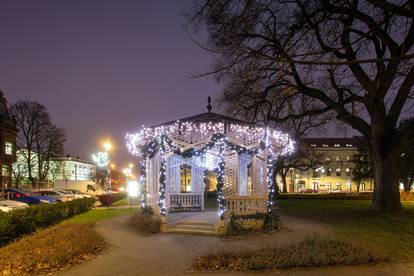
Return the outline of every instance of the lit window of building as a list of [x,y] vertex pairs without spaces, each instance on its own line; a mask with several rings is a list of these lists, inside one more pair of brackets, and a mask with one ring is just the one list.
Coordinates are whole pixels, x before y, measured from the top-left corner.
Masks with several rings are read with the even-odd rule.
[[351,176],[351,170],[348,168],[346,168],[346,176],[349,177]]
[[342,169],[338,168],[336,170],[336,176],[340,177],[341,175],[341,170]]
[[336,158],[336,162],[337,160],[338,162],[342,160],[341,159],[338,155]]
[[10,142],[6,141],[5,144],[5,154],[8,155],[13,155],[13,144]]
[[346,161],[350,161],[350,157],[348,155],[346,158]]
[[327,168],[326,176],[331,176],[331,173],[332,169],[331,168]]

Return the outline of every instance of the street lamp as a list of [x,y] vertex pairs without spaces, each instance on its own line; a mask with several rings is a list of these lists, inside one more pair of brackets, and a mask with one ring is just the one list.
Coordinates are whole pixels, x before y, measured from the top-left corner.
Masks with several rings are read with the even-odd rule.
[[102,146],[103,146],[104,152],[96,152],[98,153],[92,155],[92,160],[96,163],[98,167],[106,167],[107,171],[107,176],[106,191],[110,192],[111,190],[111,182],[110,177],[111,169],[112,165],[114,168],[114,164],[110,164],[110,160],[109,153],[112,148],[113,147],[111,142],[109,141],[105,141],[107,142],[104,142]]

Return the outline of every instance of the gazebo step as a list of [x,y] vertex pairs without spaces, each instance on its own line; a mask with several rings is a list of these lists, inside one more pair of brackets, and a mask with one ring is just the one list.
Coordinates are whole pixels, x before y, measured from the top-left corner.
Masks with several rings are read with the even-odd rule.
[[165,232],[168,233],[187,234],[201,235],[214,236],[219,236],[218,232],[214,230],[206,230],[196,229],[178,228],[174,228],[176,227],[170,228],[168,227]]
[[216,227],[212,224],[199,222],[185,221],[181,221],[183,222],[178,222],[174,224],[167,224],[165,228],[165,232],[170,233],[194,234],[203,235],[207,235],[214,236],[218,235],[218,233]]
[[210,226],[214,227],[215,226],[211,223],[195,221],[185,220],[187,221],[179,221],[179,222],[172,224],[175,225],[183,225],[200,226]]

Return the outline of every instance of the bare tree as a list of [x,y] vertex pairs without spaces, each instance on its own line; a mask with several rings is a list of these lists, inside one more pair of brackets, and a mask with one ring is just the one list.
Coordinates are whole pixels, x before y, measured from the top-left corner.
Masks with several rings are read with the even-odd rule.
[[414,52],[414,1],[359,0],[347,1],[319,0],[294,0],[290,1],[280,0],[200,0],[194,2],[191,21],[196,31],[205,28],[209,36],[202,47],[217,54],[217,61],[208,74],[215,74],[223,82],[236,81],[254,83],[264,79],[269,83],[263,91],[279,93],[281,98],[290,98],[293,91],[311,100],[312,108],[283,118],[268,118],[277,120],[324,114],[332,111],[337,119],[349,125],[360,132],[366,139],[375,170],[375,186],[372,204],[373,210],[386,211],[400,211],[401,207],[398,183],[400,174],[399,167],[401,154],[404,150],[405,141],[410,139],[408,132],[414,127],[414,123],[407,127],[405,132],[398,131],[398,124],[405,114],[412,111],[413,103],[414,68],[413,64]]
[[27,174],[30,182],[35,186],[36,182],[40,182],[46,179],[49,169],[49,164],[50,158],[58,155],[63,154],[63,146],[65,139],[65,135],[63,129],[59,128],[52,124],[47,109],[42,105],[36,102],[30,101],[18,101],[11,106],[10,111],[15,120],[18,131],[17,138],[17,150],[19,150],[26,163]]

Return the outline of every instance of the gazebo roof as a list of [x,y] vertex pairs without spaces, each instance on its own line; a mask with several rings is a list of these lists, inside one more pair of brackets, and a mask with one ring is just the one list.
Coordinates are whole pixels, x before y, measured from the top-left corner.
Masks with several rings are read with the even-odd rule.
[[178,121],[182,122],[203,123],[211,122],[213,123],[220,122],[226,124],[232,123],[249,126],[254,126],[254,124],[241,120],[220,114],[212,112],[205,112],[207,113],[203,113],[196,115],[187,117],[159,124],[152,126],[152,128],[169,125],[176,123]]

